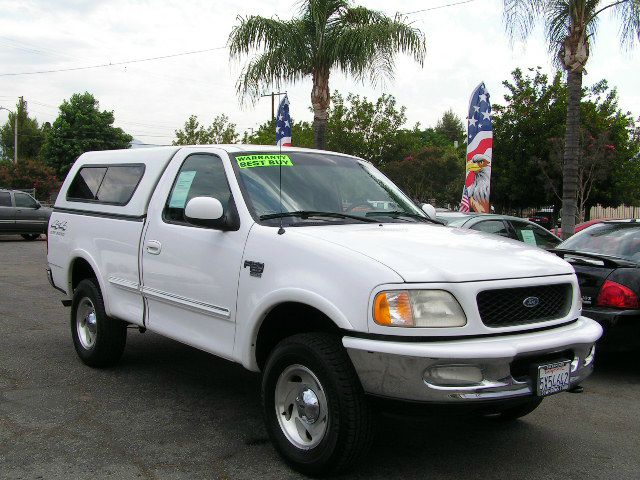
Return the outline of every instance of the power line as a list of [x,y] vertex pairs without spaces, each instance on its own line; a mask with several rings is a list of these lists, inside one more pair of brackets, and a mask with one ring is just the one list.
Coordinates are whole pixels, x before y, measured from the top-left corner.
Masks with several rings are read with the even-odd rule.
[[427,8],[415,11],[409,12],[405,12],[404,15],[410,15],[418,13],[440,9],[459,5],[470,3],[477,0],[462,0],[464,1],[460,1],[442,5]]
[[153,57],[116,62],[86,66],[47,70],[29,72],[5,73],[0,74],[0,77],[30,75],[52,73],[74,71],[100,68],[137,63],[173,58],[188,55],[203,53],[218,50],[225,49],[228,47],[224,46],[222,47],[218,47],[193,51],[177,53],[175,54]]

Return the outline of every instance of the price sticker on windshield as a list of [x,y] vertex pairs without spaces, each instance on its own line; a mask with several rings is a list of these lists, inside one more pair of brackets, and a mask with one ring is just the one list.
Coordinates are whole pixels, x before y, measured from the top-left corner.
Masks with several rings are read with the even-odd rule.
[[236,160],[240,169],[241,168],[270,167],[287,166],[292,166],[294,165],[289,156],[284,154],[252,154],[254,155],[236,156]]

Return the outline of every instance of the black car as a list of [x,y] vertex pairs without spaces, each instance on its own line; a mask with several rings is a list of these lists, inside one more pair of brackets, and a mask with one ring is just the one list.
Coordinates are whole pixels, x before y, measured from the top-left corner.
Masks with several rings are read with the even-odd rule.
[[24,192],[13,190],[0,189],[0,234],[20,234],[26,240],[35,240],[42,234],[47,232],[48,222],[51,215],[51,209],[41,206],[39,202],[30,195]]
[[601,342],[606,345],[627,348],[640,346],[640,220],[624,220],[622,221],[608,221],[590,226],[559,245],[555,252],[573,265],[577,275],[581,291],[583,306],[583,315],[599,322],[606,331]]

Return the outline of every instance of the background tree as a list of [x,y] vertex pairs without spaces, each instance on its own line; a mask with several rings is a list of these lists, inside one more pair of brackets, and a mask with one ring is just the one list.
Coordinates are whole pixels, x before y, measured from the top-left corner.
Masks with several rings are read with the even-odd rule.
[[6,160],[0,161],[0,185],[6,188],[19,189],[35,189],[36,197],[43,200],[48,201],[50,193],[58,188],[60,184],[58,179],[55,175],[55,171],[40,160],[28,159],[23,158],[15,165],[12,160]]
[[173,145],[191,145],[214,144],[228,144],[237,143],[239,139],[235,124],[230,122],[228,117],[224,114],[215,117],[213,121],[209,127],[201,126],[196,115],[191,115],[185,124],[182,130],[176,130],[175,134],[177,138],[173,141]]
[[410,154],[418,151],[422,145],[420,139],[420,132],[417,125],[411,130],[402,128],[406,121],[406,110],[404,106],[398,107],[393,96],[384,94],[375,101],[369,101],[366,97],[353,94],[348,94],[345,100],[336,90],[333,95],[333,104],[329,112],[328,128],[329,134],[327,145],[329,150],[357,156],[364,158],[379,166],[395,160],[401,160]]
[[387,163],[382,167],[383,171],[387,175],[414,200],[426,203],[434,203],[439,206],[450,206],[457,205],[460,199],[464,179],[465,169],[464,156],[460,156],[460,150],[450,146],[443,147],[426,146],[419,153],[409,156],[404,159]]
[[434,130],[437,133],[448,140],[450,144],[452,144],[457,141],[459,145],[465,142],[466,138],[466,131],[462,120],[454,113],[452,109],[448,109],[438,121]]
[[59,109],[59,114],[46,135],[42,151],[42,155],[46,163],[54,169],[60,178],[64,178],[75,160],[83,153],[88,151],[129,148],[132,137],[119,128],[113,127],[114,115],[112,111],[100,111],[98,102],[89,92],[82,94],[74,94],[68,101],[64,100]]
[[[243,144],[265,145],[273,145],[275,149],[275,121],[269,121],[264,123],[251,133],[245,131],[242,141]],[[313,148],[313,125],[309,122],[295,122],[292,118],[292,138],[293,146],[308,148]]]
[[425,52],[425,41],[422,32],[408,24],[403,16],[399,14],[392,18],[381,13],[363,7],[353,6],[346,0],[301,0],[299,16],[289,20],[257,16],[239,17],[239,24],[234,27],[229,38],[230,57],[238,59],[259,50],[264,52],[255,56],[246,64],[237,83],[238,93],[256,98],[261,92],[261,87],[279,87],[282,82],[296,82],[310,76],[312,80],[311,102],[314,113],[314,143],[317,148],[326,148],[325,136],[330,102],[329,78],[332,70],[337,69],[362,81],[368,77],[373,84],[385,77],[391,79],[394,69],[394,57],[399,52],[410,54],[422,66]]
[[[27,102],[20,98],[16,106],[15,110],[18,116],[18,161],[22,158],[33,159],[38,158],[44,141],[44,133],[39,125],[37,120],[29,117],[27,109]],[[9,113],[8,121],[0,128],[0,143],[3,158],[13,160],[14,156],[14,137],[15,117],[15,113]]]
[[563,67],[567,74],[567,95],[566,126],[563,168],[563,194],[562,231],[563,239],[573,235],[576,217],[576,202],[580,132],[580,103],[582,96],[582,76],[589,57],[591,43],[595,38],[599,17],[605,10],[612,10],[620,22],[620,36],[622,45],[631,47],[640,37],[640,0],[504,0],[504,11],[505,23],[512,38],[516,35],[526,38],[538,20],[544,23],[549,50],[554,60]]
[[[508,92],[505,96],[505,105],[494,104],[494,126],[495,144],[492,177],[492,200],[498,211],[511,211],[528,207],[539,207],[554,204],[556,214],[561,210],[557,195],[562,196],[562,179],[567,90],[559,72],[551,80],[538,69],[530,69],[526,75],[519,69],[512,72],[513,78],[502,82]],[[578,164],[578,188],[583,192],[582,197],[585,212],[588,216],[589,207],[597,203],[607,206],[616,206],[632,199],[640,187],[640,176],[630,177],[633,157],[637,154],[638,146],[632,135],[634,124],[631,114],[622,112],[618,107],[617,92],[602,81],[589,88],[585,88],[582,94],[579,150],[581,154]]]

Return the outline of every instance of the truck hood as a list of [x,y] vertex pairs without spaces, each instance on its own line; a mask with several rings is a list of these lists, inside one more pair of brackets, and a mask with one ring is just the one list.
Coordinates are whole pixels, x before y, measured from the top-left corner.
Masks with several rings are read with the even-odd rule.
[[568,263],[558,257],[539,248],[506,238],[475,231],[425,224],[406,224],[387,223],[359,225],[334,225],[288,228],[286,233],[293,232],[302,236],[312,236],[363,254],[391,268],[407,282],[458,282],[492,280],[568,274],[573,274],[574,270]]

